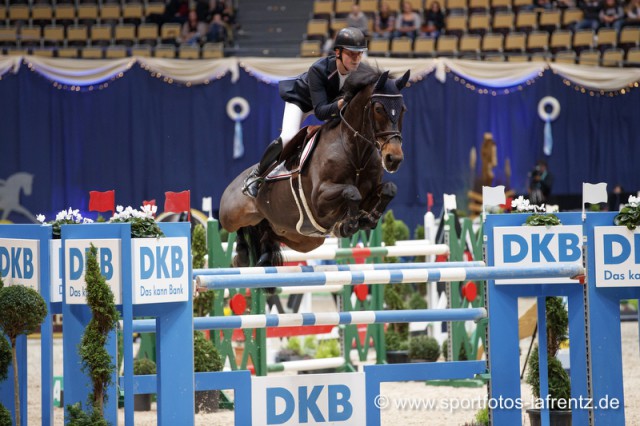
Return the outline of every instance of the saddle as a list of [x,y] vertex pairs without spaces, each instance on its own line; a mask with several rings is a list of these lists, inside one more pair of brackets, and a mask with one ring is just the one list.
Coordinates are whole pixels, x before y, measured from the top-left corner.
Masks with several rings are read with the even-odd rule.
[[301,129],[296,135],[285,147],[282,152],[278,163],[268,174],[265,178],[266,182],[275,181],[291,178],[292,176],[300,174],[305,165],[310,158],[319,134],[320,125],[312,125]]
[[288,179],[290,183],[291,192],[298,210],[299,218],[296,224],[296,231],[304,236],[322,237],[327,235],[331,231],[319,225],[313,215],[307,201],[300,177],[301,172],[310,159],[317,141],[320,134],[319,130],[320,126],[308,126],[300,131],[287,145],[281,154],[280,161],[270,173],[265,177],[266,183]]

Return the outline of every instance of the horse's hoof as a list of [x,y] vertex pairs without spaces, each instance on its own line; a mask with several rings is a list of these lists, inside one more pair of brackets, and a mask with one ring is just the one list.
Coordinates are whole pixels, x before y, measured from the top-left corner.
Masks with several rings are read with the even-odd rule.
[[256,266],[262,267],[263,266],[271,266],[270,263],[271,265],[270,259],[271,257],[269,253],[263,253],[256,264]]

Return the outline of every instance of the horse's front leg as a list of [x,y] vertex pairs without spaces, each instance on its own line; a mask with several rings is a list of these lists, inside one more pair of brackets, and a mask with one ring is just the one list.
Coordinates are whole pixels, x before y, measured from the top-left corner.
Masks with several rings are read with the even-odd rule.
[[397,186],[392,182],[385,182],[378,186],[377,190],[371,194],[371,196],[366,198],[363,204],[363,209],[360,214],[359,219],[359,225],[360,229],[372,229],[376,227],[378,222],[388,205],[397,193]]
[[317,207],[318,217],[324,217],[329,215],[336,210],[336,206],[342,204],[346,209],[344,216],[336,218],[337,222],[333,227],[333,233],[338,237],[350,237],[358,231],[359,227],[359,214],[362,197],[357,187],[347,184],[336,184],[328,185],[322,185],[322,190],[317,193]]

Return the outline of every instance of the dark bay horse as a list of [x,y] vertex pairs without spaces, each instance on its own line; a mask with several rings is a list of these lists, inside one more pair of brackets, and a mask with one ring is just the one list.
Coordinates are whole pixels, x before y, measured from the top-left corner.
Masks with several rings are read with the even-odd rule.
[[[400,90],[405,87],[409,77],[409,70],[398,80],[391,79],[388,72],[383,72],[361,64],[357,71],[351,74],[345,83],[344,91],[346,104],[338,118],[324,124],[318,132],[312,156],[291,178],[264,182],[255,200],[242,193],[244,179],[254,166],[241,173],[224,191],[220,206],[220,223],[227,231],[238,231],[235,266],[247,266],[251,255],[254,262],[261,266],[281,264],[280,242],[300,252],[307,252],[322,245],[326,235],[333,234],[338,237],[349,237],[361,229],[373,229],[397,191],[395,183],[382,181],[384,170],[391,173],[397,171],[403,159],[401,128],[405,108]],[[293,170],[297,160],[290,160],[286,162]],[[289,143],[285,151],[300,138],[301,134]]]

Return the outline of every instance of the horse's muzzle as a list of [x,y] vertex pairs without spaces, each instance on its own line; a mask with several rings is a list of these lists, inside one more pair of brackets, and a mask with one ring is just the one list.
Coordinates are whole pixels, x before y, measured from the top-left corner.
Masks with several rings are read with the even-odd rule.
[[387,153],[383,155],[383,166],[386,171],[390,173],[393,173],[397,171],[405,156],[401,153]]

